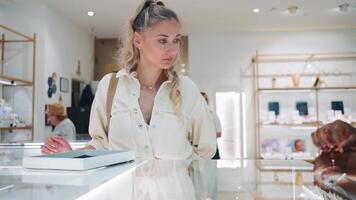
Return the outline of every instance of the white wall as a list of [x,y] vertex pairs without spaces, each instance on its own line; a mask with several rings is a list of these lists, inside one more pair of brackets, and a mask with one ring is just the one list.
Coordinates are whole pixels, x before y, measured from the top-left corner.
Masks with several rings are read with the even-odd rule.
[[[42,141],[50,131],[49,127],[45,127],[45,121],[44,110],[45,104],[59,102],[60,87],[59,78],[64,77],[70,80],[74,78],[82,80],[88,83],[93,79],[94,63],[94,39],[90,34],[79,27],[72,24],[72,22],[46,6],[39,2],[34,0],[18,0],[13,3],[3,4],[1,10],[2,19],[1,23],[18,31],[27,35],[31,35],[35,32],[37,35],[37,46],[35,90],[35,141]],[[53,72],[57,72],[57,92],[50,98],[47,97],[47,79]],[[68,93],[62,93],[63,99],[62,104],[69,107],[71,103],[71,85],[68,85],[70,89]],[[81,76],[75,73],[78,59],[81,61]],[[18,97],[12,102],[19,102],[17,105],[21,107],[21,101]],[[8,139],[23,139],[14,137],[14,134],[10,134]],[[22,105],[30,105],[28,101]],[[23,74],[23,69],[17,69],[21,71],[20,74]]]
[[[202,90],[207,92],[210,97],[215,97],[215,92],[222,91],[237,91],[246,93],[246,105],[247,155],[249,157],[255,157],[254,113],[255,113],[253,94],[253,88],[251,59],[255,54],[256,50],[263,54],[286,53],[312,53],[356,51],[356,30],[332,30],[328,31],[290,32],[264,32],[254,33],[250,32],[236,33],[194,33],[189,35],[189,59],[190,75]],[[214,99],[212,99],[211,105],[215,104]]]

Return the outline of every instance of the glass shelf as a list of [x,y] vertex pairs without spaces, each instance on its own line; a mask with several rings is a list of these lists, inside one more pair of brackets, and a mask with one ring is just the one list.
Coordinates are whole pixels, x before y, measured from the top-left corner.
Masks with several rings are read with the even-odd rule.
[[273,62],[271,63],[278,62],[295,62],[316,61],[325,61],[346,60],[356,60],[356,52],[351,52],[349,53],[331,53],[311,54],[285,54],[281,55],[275,54],[274,55],[260,54],[253,57],[252,62],[255,63],[268,63]]
[[[316,127],[326,125],[325,123],[317,122],[310,122],[312,123],[295,124],[284,124],[276,123],[266,124],[260,123],[260,126],[263,127],[269,128],[282,127]],[[352,126],[356,126],[356,122],[352,122],[351,124]]]
[[28,125],[27,126],[23,126],[9,127],[0,127],[0,131],[5,131],[20,130],[31,130],[32,128],[32,126]]
[[311,87],[302,87],[294,88],[290,87],[280,88],[258,88],[258,91],[261,92],[291,92],[289,91],[298,92],[305,92],[310,91],[308,92],[315,90],[315,91],[320,90],[341,90],[339,91],[346,90],[356,90],[356,86],[336,86],[334,87],[321,87],[317,88]]
[[[356,73],[354,72],[350,73],[303,73],[297,74],[301,77],[314,77],[318,76],[322,77],[331,76],[356,76]],[[274,77],[276,78],[291,77],[296,74],[262,74],[257,76],[260,78],[270,78]]]
[[32,86],[34,82],[26,80],[10,76],[0,75],[0,84],[10,86]]

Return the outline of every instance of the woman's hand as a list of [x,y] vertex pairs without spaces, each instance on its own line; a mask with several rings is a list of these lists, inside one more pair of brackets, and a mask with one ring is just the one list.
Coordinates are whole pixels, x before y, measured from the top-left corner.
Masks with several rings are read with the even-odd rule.
[[337,120],[333,122],[325,125],[319,128],[314,132],[312,133],[312,137],[313,143],[323,151],[325,152],[329,152],[334,151],[342,153],[346,150],[353,147],[354,149],[356,146],[356,129],[352,126],[349,124],[345,122],[340,120]]
[[46,139],[44,145],[41,146],[41,149],[42,153],[47,154],[58,153],[63,152],[72,151],[72,149],[70,145],[63,137],[57,136],[51,136]]

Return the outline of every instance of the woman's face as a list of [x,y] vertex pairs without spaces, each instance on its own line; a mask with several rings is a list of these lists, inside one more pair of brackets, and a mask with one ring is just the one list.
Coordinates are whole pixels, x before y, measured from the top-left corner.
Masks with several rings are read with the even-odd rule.
[[180,23],[175,20],[165,20],[154,25],[141,33],[134,32],[134,43],[140,51],[140,55],[141,63],[162,69],[167,69],[171,67],[180,51],[181,39],[180,29],[181,27]]
[[58,118],[57,117],[57,116],[49,114],[45,114],[47,115],[47,123],[53,126],[56,126],[59,122]]

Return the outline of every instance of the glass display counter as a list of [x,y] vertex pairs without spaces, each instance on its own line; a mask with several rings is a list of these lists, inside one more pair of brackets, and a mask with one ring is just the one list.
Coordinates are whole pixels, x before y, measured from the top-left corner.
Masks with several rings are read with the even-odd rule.
[[[69,199],[101,200],[122,199],[128,200],[133,199],[157,200],[162,199],[205,199],[231,199],[235,200],[266,199],[356,199],[356,177],[348,161],[344,163],[340,159],[332,161],[326,155],[313,163],[305,161],[289,161],[284,163],[279,163],[281,169],[259,169],[256,160],[221,160],[217,161],[203,160],[176,160],[144,160],[83,171],[33,170],[22,168],[21,160],[23,156],[40,154],[40,146],[29,148],[25,145],[18,147],[0,147],[0,199],[42,200]],[[269,162],[280,162],[278,161],[269,160]]]

